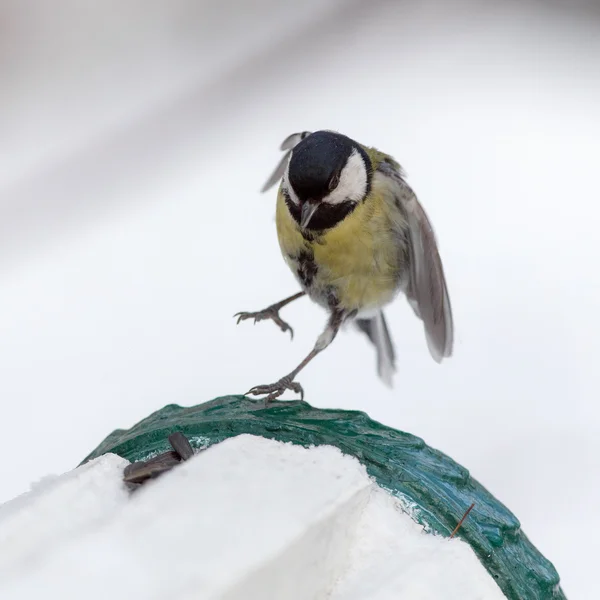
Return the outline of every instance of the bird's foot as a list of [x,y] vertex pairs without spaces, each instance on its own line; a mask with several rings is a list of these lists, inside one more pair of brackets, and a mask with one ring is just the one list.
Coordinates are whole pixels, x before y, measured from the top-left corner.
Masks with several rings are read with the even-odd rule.
[[240,312],[234,315],[234,318],[238,316],[237,323],[238,325],[242,320],[253,319],[255,324],[259,321],[271,319],[283,332],[289,331],[292,339],[293,339],[293,329],[289,324],[280,318],[279,313],[279,307],[276,305],[272,305],[263,310],[256,312]]
[[299,394],[302,401],[304,397],[304,392],[302,387],[299,383],[294,381],[290,375],[288,375],[273,384],[259,385],[254,387],[245,394],[248,395],[259,395],[268,394],[265,399],[265,404],[279,397],[288,389]]

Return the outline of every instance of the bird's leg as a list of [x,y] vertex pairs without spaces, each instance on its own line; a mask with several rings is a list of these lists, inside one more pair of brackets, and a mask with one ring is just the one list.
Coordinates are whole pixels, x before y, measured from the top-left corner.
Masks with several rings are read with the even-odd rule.
[[259,385],[252,388],[246,395],[257,395],[268,394],[265,399],[266,403],[277,398],[288,389],[300,394],[302,400],[304,396],[304,392],[302,386],[294,379],[303,368],[321,352],[332,343],[338,332],[340,327],[346,316],[343,311],[335,310],[331,314],[327,326],[318,338],[313,349],[311,351],[294,370],[273,384]]
[[262,320],[271,319],[283,332],[290,331],[291,336],[293,339],[293,330],[289,324],[281,319],[279,315],[279,310],[293,301],[305,295],[306,292],[302,291],[297,293],[258,312],[243,312],[237,313],[234,317],[238,317],[237,321],[238,325],[242,320],[253,318],[255,323]]

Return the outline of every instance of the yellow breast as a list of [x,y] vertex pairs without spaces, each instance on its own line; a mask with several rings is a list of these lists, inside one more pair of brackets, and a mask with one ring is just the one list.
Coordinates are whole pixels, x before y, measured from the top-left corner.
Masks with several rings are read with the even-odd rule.
[[[279,243],[285,259],[311,298],[323,305],[327,304],[332,291],[339,305],[349,311],[377,308],[389,302],[395,296],[403,266],[403,254],[398,246],[397,215],[390,214],[392,208],[384,193],[374,192],[340,223],[312,240],[306,240],[302,235],[299,227],[289,212],[281,192],[278,196],[276,218]],[[302,261],[306,262],[311,257],[315,265],[308,282],[302,271]]]

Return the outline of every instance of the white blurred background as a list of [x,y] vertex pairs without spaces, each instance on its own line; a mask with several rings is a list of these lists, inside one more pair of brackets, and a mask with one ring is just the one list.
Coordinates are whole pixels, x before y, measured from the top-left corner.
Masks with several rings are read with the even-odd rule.
[[387,309],[400,367],[391,392],[376,377],[374,352],[361,335],[347,331],[299,377],[312,405],[366,410],[376,420],[420,436],[464,465],[517,515],[533,543],[556,565],[569,598],[592,598],[599,545],[600,412],[598,394],[600,275],[598,163],[600,159],[600,9],[592,2],[306,0],[302,3],[234,0],[127,0],[41,2],[0,1],[0,400],[2,409],[0,502],[14,496],[39,477],[71,469],[113,429],[131,425],[167,403],[194,404],[274,380],[293,368],[312,346],[326,315],[304,298],[281,313],[297,331],[293,343],[271,323],[235,325],[232,315],[239,310],[257,310],[298,290],[279,253],[274,224],[275,190],[261,196],[258,191],[279,158],[278,144],[292,131],[332,128],[392,154],[401,162],[435,226],[448,279],[457,330],[455,356],[440,366],[430,359],[421,327],[403,298]]

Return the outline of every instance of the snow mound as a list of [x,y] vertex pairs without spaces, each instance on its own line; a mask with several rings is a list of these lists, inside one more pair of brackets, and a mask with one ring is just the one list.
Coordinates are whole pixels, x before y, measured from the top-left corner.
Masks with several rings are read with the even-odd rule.
[[0,507],[0,598],[19,600],[47,597],[126,600],[139,599],[307,600],[316,599],[348,600],[393,598],[467,600],[505,598],[467,543],[425,533],[403,510],[399,501],[375,484],[358,461],[329,446],[307,448],[243,434],[211,447],[130,495],[122,482],[122,472],[128,461],[109,454],[48,482]]
[[9,577],[28,576],[38,561],[42,563],[47,558],[49,553],[78,538],[86,531],[105,522],[128,501],[128,492],[121,480],[123,470],[129,462],[113,454],[108,454],[59,477],[49,477],[34,485],[31,491],[0,506],[0,589]]
[[480,563],[470,546],[458,538],[448,539],[441,536],[425,533],[422,526],[413,521],[404,510],[400,501],[374,484],[368,502],[357,524],[354,543],[350,549],[348,567],[331,596],[331,600],[396,600],[403,598],[414,600],[493,600],[505,598],[497,584]]

